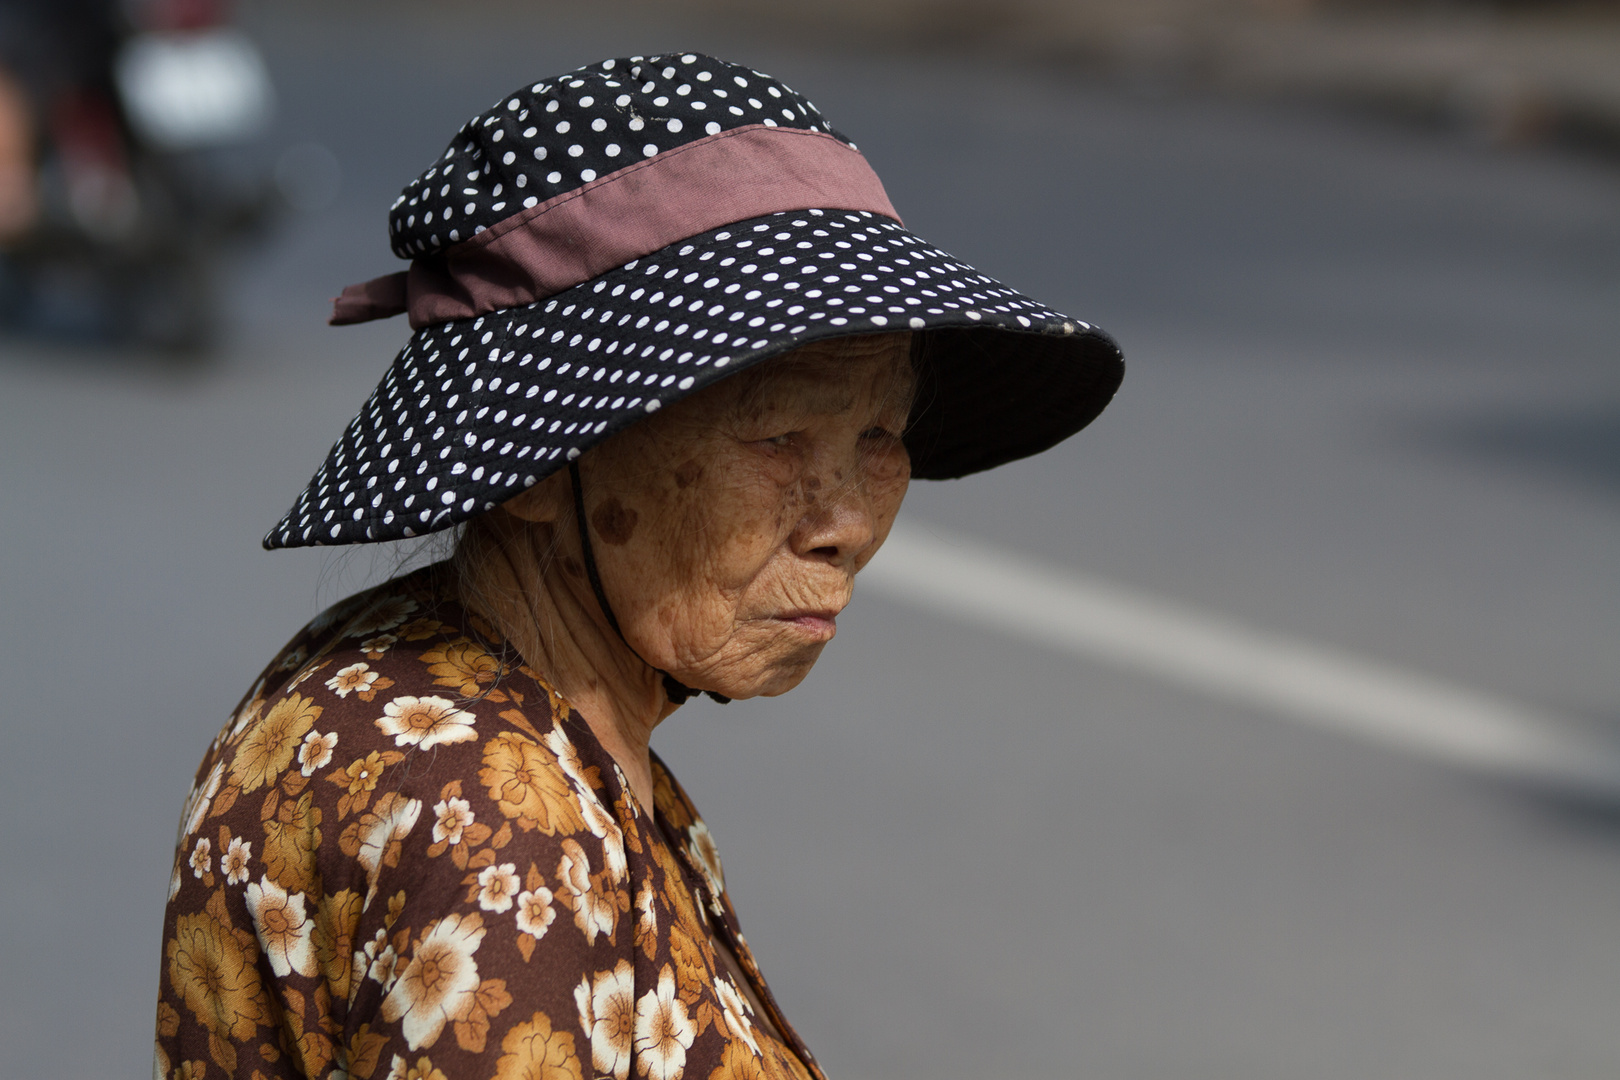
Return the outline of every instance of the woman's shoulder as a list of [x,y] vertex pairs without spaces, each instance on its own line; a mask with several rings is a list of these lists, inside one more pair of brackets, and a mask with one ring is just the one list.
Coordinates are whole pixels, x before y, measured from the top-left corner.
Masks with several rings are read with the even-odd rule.
[[[464,1073],[490,1075],[485,1054],[505,1053],[514,1035],[498,1033],[542,1012],[560,1025],[572,1020],[580,979],[626,961],[633,947],[630,862],[646,852],[645,825],[617,768],[578,715],[491,633],[431,583],[407,577],[337,606],[291,642],[208,753],[182,822],[166,926],[167,980],[159,1024],[160,1050],[177,1062],[210,1054],[225,1069],[273,1046],[261,1028],[294,1018],[296,1047],[283,1038],[280,1049],[302,1063],[271,1075],[318,1075],[333,1063],[368,1061],[351,1075],[370,1075],[380,1061],[463,1056]],[[223,964],[247,975],[221,990],[195,972]],[[353,1037],[347,1048],[330,1036],[346,1027]],[[496,1017],[520,997],[525,1009]]]
[[[623,791],[616,769],[577,714],[489,626],[457,601],[441,567],[429,567],[342,601],[311,622],[280,651],[224,727],[204,758],[182,822],[181,836],[197,832],[203,817],[221,817],[239,799],[277,791],[323,812],[327,821],[347,819],[382,802],[434,806],[444,791],[471,783],[485,788],[519,826],[543,828],[559,817],[562,824],[583,828],[580,811],[568,809],[575,791]],[[525,783],[502,783],[509,773]]]
[[[300,630],[266,667],[233,717],[233,727],[263,712],[270,704],[297,696],[315,700],[335,717],[366,716],[402,697],[434,698],[475,713],[526,706],[536,696],[542,715],[565,705],[484,619],[461,605],[443,564],[436,564],[362,592],[329,608]],[[456,733],[430,727],[419,731],[409,725],[398,732],[383,724],[384,733],[425,749],[455,740]]]

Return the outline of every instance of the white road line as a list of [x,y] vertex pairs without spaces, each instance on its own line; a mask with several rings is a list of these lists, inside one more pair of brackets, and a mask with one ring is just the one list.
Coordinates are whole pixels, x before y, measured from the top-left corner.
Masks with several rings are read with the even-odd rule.
[[896,527],[883,550],[861,574],[861,583],[897,600],[995,629],[1072,655],[1113,663],[1195,690],[1258,706],[1287,719],[1347,735],[1394,750],[1482,771],[1607,794],[1620,793],[1620,751],[1583,736],[1581,725],[1501,697],[1320,646],[1246,627],[1223,617],[1150,596],[933,527],[914,523]]

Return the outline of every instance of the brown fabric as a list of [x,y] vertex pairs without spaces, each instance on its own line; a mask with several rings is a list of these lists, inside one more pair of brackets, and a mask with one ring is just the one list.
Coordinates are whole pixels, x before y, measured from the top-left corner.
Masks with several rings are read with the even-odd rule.
[[[184,812],[165,922],[154,1075],[171,1080],[226,1075],[246,1080],[340,1076],[366,1080],[590,1080],[820,1080],[821,1074],[775,1004],[740,933],[711,836],[678,784],[655,758],[656,808],[643,808],[586,724],[489,629],[457,603],[441,568],[428,568],[343,603],[304,629],[275,660],[209,749]],[[725,961],[728,946],[742,971],[741,987]],[[750,989],[769,1017],[747,1004]]]
[[347,288],[334,305],[332,325],[350,324],[408,311],[413,329],[536,302],[688,237],[735,222],[776,212],[814,208],[874,212],[899,221],[879,179],[858,151],[830,134],[753,124],[709,136],[626,167],[525,210],[448,249],[442,257],[415,260],[406,274],[406,296],[398,295],[399,273]]
[[395,316],[408,308],[408,271],[401,271],[347,287],[333,302],[333,313],[329,321],[330,325],[349,325]]

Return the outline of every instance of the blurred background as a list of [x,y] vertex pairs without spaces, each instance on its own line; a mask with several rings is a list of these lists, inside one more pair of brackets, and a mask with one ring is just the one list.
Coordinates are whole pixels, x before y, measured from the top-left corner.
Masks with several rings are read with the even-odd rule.
[[[609,56],[689,48],[746,62],[801,88],[867,153],[911,229],[1007,283],[1114,332],[1130,367],[1119,399],[1097,424],[1052,453],[978,478],[914,486],[897,536],[807,684],[780,700],[686,707],[654,739],[716,831],[743,922],[784,1006],[835,1080],[1013,1076],[1510,1080],[1614,1076],[1620,1054],[1620,401],[1620,9],[1613,5],[1185,0],[751,0],[203,3],[0,2],[0,694],[0,1078],[148,1076],[163,903],[179,806],[206,743],[272,651],[323,606],[398,569],[410,550],[261,552],[258,545],[405,340],[404,321],[327,329],[327,301],[345,285],[392,270],[385,209],[466,118],[514,86]],[[1024,623],[965,601],[961,589],[999,573],[1047,587]],[[1305,658],[1359,705],[1339,710],[1264,689],[1267,673]],[[1095,615],[1098,590],[1147,620],[1126,652],[1063,629]],[[1241,643],[1242,670],[1192,674],[1176,633]],[[943,550],[948,574],[906,575],[906,556]]]

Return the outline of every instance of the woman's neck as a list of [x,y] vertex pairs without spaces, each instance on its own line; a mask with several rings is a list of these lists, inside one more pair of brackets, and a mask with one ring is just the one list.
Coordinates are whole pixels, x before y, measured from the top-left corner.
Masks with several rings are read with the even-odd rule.
[[460,591],[463,605],[486,618],[517,650],[524,662],[576,709],[625,774],[636,797],[649,813],[654,807],[649,745],[652,730],[676,708],[664,693],[661,674],[641,660],[609,625],[589,586],[574,544],[560,543],[553,524],[524,522],[495,511],[469,525],[454,558],[461,572]]

